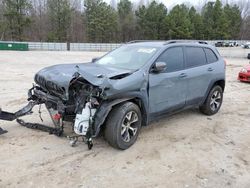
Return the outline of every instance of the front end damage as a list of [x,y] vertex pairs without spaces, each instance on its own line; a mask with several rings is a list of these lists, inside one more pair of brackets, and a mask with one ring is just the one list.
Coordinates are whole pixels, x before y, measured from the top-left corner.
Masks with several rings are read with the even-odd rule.
[[[90,150],[92,147],[92,138],[96,137],[99,134],[101,127],[113,106],[122,102],[140,96],[138,97],[147,100],[147,77],[142,72],[137,72],[137,76],[131,71],[119,69],[109,69],[89,63],[91,64],[73,65],[59,65],[46,68],[40,71],[36,74],[34,79],[36,83],[28,92],[28,105],[15,113],[12,113],[1,111],[0,116],[0,120],[12,121],[16,119],[19,124],[29,128],[42,130],[59,136],[63,134],[64,126],[66,122],[70,122],[75,133],[74,136],[70,137],[72,146],[73,144],[74,146],[80,136],[86,141]],[[36,123],[34,124],[25,122],[18,118],[32,113],[32,108],[37,105],[45,105],[49,113],[54,124],[54,127],[50,127]]]
[[[66,96],[66,91],[56,85],[56,84],[49,81],[43,80],[36,74],[35,80],[37,84],[30,89],[28,93],[28,99],[29,103],[23,108],[15,113],[11,113],[4,111],[0,111],[0,120],[12,121],[16,119],[19,124],[28,128],[37,129],[44,131],[60,136],[62,135],[64,126],[64,122],[71,122],[76,136],[70,137],[72,140],[71,144],[74,145],[76,142],[78,137],[84,137],[90,150],[92,146],[92,138],[97,136],[99,130],[96,129],[94,118],[98,110],[100,105],[106,97],[102,95],[104,90],[97,86],[94,86],[84,79],[78,74],[75,74],[73,79],[70,81],[68,91],[68,99]],[[54,124],[54,127],[49,127],[41,124],[33,123],[27,123],[18,118],[27,115],[31,113],[34,106],[44,104],[48,111]],[[2,130],[2,135],[4,132]]]

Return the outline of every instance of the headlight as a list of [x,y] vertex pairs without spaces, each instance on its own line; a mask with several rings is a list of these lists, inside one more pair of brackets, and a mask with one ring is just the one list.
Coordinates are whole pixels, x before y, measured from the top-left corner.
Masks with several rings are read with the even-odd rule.
[[243,68],[241,70],[242,73],[247,73],[247,69]]

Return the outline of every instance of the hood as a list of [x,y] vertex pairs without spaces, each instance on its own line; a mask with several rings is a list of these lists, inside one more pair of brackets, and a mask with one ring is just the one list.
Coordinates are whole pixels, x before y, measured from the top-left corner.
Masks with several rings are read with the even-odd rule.
[[74,77],[75,73],[77,73],[86,80],[93,85],[97,86],[101,86],[107,79],[115,79],[120,75],[128,75],[132,73],[132,71],[130,70],[121,69],[108,67],[104,67],[103,65],[99,65],[94,63],[85,63],[81,64],[63,64],[47,67],[39,71],[35,76],[35,82],[39,85],[43,87],[46,87],[44,83],[49,83],[54,88],[60,89],[67,92],[69,84],[73,77]]

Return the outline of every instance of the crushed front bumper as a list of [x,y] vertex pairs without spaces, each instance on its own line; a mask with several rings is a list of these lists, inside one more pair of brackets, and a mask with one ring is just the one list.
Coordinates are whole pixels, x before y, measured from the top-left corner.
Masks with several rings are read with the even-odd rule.
[[[63,116],[66,114],[64,114],[68,106],[64,105],[62,100],[58,97],[53,95],[51,95],[43,91],[40,87],[36,86],[35,86],[29,90],[28,95],[28,100],[29,102],[25,107],[18,111],[14,113],[3,111],[0,108],[0,120],[10,121],[17,120],[17,121],[20,125],[25,127],[27,128],[39,130],[50,133],[55,135],[60,136],[63,134],[63,119],[67,117],[68,116]],[[28,114],[32,113],[32,110],[35,105],[40,105],[44,103],[46,107],[49,112],[55,126],[56,127],[52,127],[44,125],[37,123],[31,123],[25,122],[19,118]],[[88,148],[91,149],[93,145],[92,140],[92,136],[93,135],[88,132],[84,137],[86,137],[86,143],[88,144]],[[73,141],[72,147],[76,142],[78,137],[83,135],[79,135],[77,136],[73,136]],[[0,129],[0,134],[1,134],[8,132],[1,129]],[[51,111],[56,111],[56,114],[52,114],[54,113]]]
[[14,113],[6,112],[8,111],[2,111],[0,108],[0,120],[11,121],[12,121],[18,118],[29,114],[32,113],[32,110],[34,106],[43,104],[49,102],[51,102],[57,104],[62,110],[64,107],[64,106],[59,98],[48,94],[44,92],[37,86],[33,86],[28,92],[28,99],[29,103],[24,107],[18,111]]
[[9,131],[3,130],[0,126],[0,135],[7,133]]
[[22,116],[24,116],[30,113],[31,113],[32,110],[35,105],[38,105],[38,103],[33,101],[30,101],[25,107],[18,111],[14,113],[9,113],[11,112],[2,111],[0,108],[0,120],[11,121],[12,121]]
[[[28,101],[29,101],[27,105],[18,111],[14,113],[9,112],[0,110],[0,120],[9,121],[17,120],[17,121],[19,124],[28,128],[41,130],[47,132],[51,133],[49,134],[54,134],[60,136],[62,133],[62,128],[58,126],[58,127],[55,128],[46,126],[41,124],[35,123],[27,123],[20,119],[19,118],[21,117],[32,113],[32,110],[34,106],[43,104],[48,101],[52,101],[56,102],[57,98],[47,94],[43,92],[37,86],[33,86],[28,92]],[[7,132],[1,129],[0,130],[0,134],[2,134]]]

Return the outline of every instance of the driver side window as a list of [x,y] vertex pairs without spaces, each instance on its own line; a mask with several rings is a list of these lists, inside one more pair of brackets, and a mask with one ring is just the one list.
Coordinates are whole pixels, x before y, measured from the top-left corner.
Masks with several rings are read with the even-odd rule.
[[157,60],[157,62],[165,62],[167,65],[167,67],[165,72],[172,72],[182,70],[184,67],[184,57],[183,48],[181,47],[173,47],[169,48],[162,54],[160,56]]

